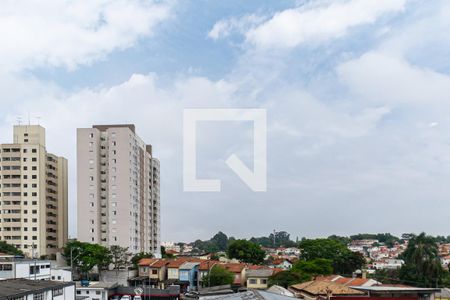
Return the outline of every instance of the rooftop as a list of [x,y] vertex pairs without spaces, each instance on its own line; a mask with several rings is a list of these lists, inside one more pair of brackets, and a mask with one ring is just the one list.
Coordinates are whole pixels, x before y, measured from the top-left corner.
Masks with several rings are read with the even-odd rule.
[[0,281],[0,300],[5,300],[11,298],[11,296],[18,297],[28,295],[34,293],[38,293],[50,290],[56,288],[62,288],[68,286],[74,285],[74,282],[66,282],[46,281],[37,280],[39,281],[24,279],[9,279]]

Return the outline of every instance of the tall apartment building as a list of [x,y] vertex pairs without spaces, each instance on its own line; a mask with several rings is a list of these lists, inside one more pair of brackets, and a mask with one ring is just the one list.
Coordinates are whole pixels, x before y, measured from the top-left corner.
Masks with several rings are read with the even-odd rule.
[[45,129],[38,125],[18,125],[13,128],[13,144],[0,144],[0,239],[15,246],[29,256],[53,255],[64,246],[68,238],[68,175],[66,159],[47,152],[45,145]]
[[85,242],[96,243],[106,246],[117,245],[128,248],[131,253],[145,252],[160,253],[160,220],[159,161],[152,156],[152,145],[147,145],[135,134],[135,125],[95,125],[91,128],[77,129],[77,186],[78,208],[78,240]]

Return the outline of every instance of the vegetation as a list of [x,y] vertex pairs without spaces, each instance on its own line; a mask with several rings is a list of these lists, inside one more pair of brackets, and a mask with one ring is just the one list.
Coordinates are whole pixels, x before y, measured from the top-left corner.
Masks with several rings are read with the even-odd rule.
[[71,266],[73,261],[73,267],[80,270],[85,275],[95,267],[99,268],[98,269],[99,273],[103,270],[107,268],[112,261],[112,257],[109,249],[100,245],[81,242],[79,241],[71,241],[66,244],[63,251],[63,255],[65,258],[68,265]]
[[228,246],[227,254],[229,258],[234,258],[246,263],[260,264],[264,261],[265,253],[260,247],[260,246],[250,241],[244,240],[237,240],[233,242]]
[[208,275],[207,275],[202,278],[203,286],[208,287],[218,286],[223,285],[228,285],[233,283],[234,279],[234,274],[231,272],[217,265],[214,265],[211,269]]
[[111,262],[116,270],[127,268],[130,264],[130,259],[132,255],[132,254],[128,252],[128,247],[121,247],[117,245],[112,245],[109,250],[111,257]]
[[281,231],[269,234],[269,236],[265,237],[261,237],[255,238],[253,237],[249,240],[256,244],[258,244],[264,247],[295,247],[296,245],[295,241],[290,240],[290,234],[285,231]]
[[303,282],[309,280],[307,279],[306,279],[301,275],[297,272],[296,272],[289,270],[290,271],[285,271],[279,272],[269,278],[269,285],[278,285],[287,288],[292,285],[295,284]]
[[332,262],[333,270],[334,274],[351,275],[355,270],[363,268],[365,262],[364,258],[360,253],[356,253],[349,250],[346,245],[339,241],[334,239],[304,239],[298,244],[301,251],[301,260],[306,261],[310,261],[316,259],[326,259]]
[[435,238],[428,236],[424,233],[421,233],[420,235],[412,237],[409,241],[408,246],[404,253],[401,256],[405,263],[400,270],[399,277],[404,283],[409,284],[413,283],[418,286],[425,287],[436,287],[442,285],[444,281],[446,281],[448,277],[448,271],[445,271],[442,267],[438,253],[438,249]]
[[23,252],[15,247],[15,246],[9,244],[4,241],[0,241],[0,252],[3,253],[11,255],[23,255]]

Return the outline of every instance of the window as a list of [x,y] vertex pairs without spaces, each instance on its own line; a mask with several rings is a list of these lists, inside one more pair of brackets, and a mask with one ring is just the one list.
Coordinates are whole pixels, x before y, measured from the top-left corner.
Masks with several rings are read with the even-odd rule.
[[158,273],[157,270],[153,269],[155,270],[152,270],[152,274],[155,275]]
[[52,292],[53,297],[58,296],[60,296],[64,294],[64,292],[63,288],[56,288],[58,289],[53,289]]
[[260,283],[263,284],[267,284],[267,280],[265,279],[260,279]]
[[249,279],[249,283],[252,284],[256,284],[257,283],[256,279]]

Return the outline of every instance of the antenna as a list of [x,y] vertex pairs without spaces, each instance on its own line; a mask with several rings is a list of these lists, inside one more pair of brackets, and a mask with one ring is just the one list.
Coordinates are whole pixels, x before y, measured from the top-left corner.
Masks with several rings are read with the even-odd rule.
[[20,125],[21,125],[22,119],[22,117],[18,116],[16,119],[17,124]]
[[41,117],[39,116],[34,117],[37,119],[37,125],[40,125],[40,121]]
[[28,126],[32,125],[30,123],[30,114],[28,111]]

